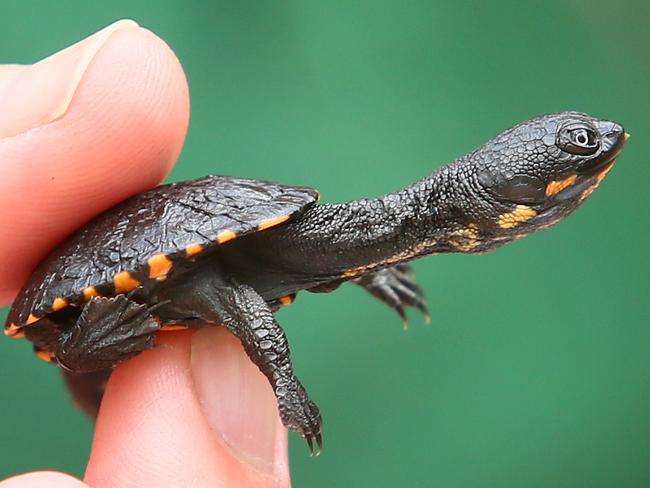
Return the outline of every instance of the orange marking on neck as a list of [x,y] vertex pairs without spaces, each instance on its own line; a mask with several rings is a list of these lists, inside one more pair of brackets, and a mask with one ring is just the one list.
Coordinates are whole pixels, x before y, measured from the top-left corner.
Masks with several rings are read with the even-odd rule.
[[525,205],[517,205],[514,211],[506,213],[500,215],[497,221],[498,226],[503,229],[507,229],[512,228],[536,216],[537,212],[533,209]]
[[409,249],[400,252],[380,261],[356,267],[348,270],[343,273],[340,277],[347,278],[353,278],[373,269],[379,267],[384,267],[403,262],[421,255],[423,253],[427,252],[427,250],[437,244],[437,241],[433,239],[429,239],[422,242]]
[[287,306],[293,303],[294,299],[291,295],[287,295],[279,298],[279,300],[282,305]]
[[478,227],[475,223],[471,223],[467,225],[467,227],[459,230],[454,237],[449,239],[449,243],[455,247],[458,251],[465,252],[469,252],[480,244],[481,244]]
[[580,199],[580,201],[583,201],[592,194],[595,189],[597,188],[613,167],[613,161],[609,166],[605,167],[596,177],[595,183],[582,192]]
[[561,191],[574,183],[578,175],[572,175],[562,180],[552,181],[546,186],[545,194],[547,197],[551,197],[555,195]]
[[227,230],[220,232],[217,236],[217,243],[222,244],[231,240],[235,239],[237,235],[234,231],[228,230]]
[[612,169],[613,167],[613,163],[603,169],[598,175],[596,180],[597,184],[600,184],[607,175]]
[[149,278],[159,280],[157,281],[162,281],[166,279],[167,275],[173,266],[173,262],[166,255],[162,254],[158,254],[148,259],[147,263],[149,267]]
[[267,219],[260,222],[257,227],[261,231],[278,225],[288,220],[289,219],[289,215],[285,215],[285,216],[274,218]]
[[116,294],[117,293],[124,293],[129,292],[138,287],[141,283],[136,279],[127,271],[123,271],[115,275],[113,279]]

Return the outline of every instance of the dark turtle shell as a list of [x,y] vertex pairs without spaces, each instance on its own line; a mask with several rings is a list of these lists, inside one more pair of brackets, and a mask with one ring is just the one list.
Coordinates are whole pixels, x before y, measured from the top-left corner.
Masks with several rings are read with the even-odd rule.
[[280,185],[265,181],[218,176],[209,176],[197,180],[164,185],[130,198],[103,213],[80,229],[60,245],[38,265],[18,296],[8,316],[5,334],[15,335],[21,326],[32,324],[47,315],[67,307],[80,305],[97,295],[110,296],[131,291],[165,279],[173,273],[178,262],[191,263],[199,255],[203,255],[237,237],[279,225],[296,216],[318,200],[318,192],[311,188]]

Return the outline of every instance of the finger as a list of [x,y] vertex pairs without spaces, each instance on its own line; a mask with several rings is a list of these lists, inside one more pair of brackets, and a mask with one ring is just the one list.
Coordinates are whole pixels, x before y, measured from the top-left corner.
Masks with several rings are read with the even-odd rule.
[[0,488],[88,488],[88,485],[66,474],[54,472],[34,472],[15,476],[0,482]]
[[168,332],[159,337],[158,347],[118,367],[110,379],[100,411],[85,481],[95,488],[116,488],[138,486],[157,487],[184,486],[190,480],[193,487],[235,486],[240,487],[289,487],[286,429],[281,424],[272,390],[266,379],[246,356],[239,341],[223,329],[212,328],[195,332]]
[[10,64],[0,65],[0,90],[3,90],[2,84],[6,82],[8,83],[12,75],[24,69],[24,65]]
[[121,21],[66,49],[31,66],[4,68],[0,74],[0,167],[0,229],[4,238],[0,243],[0,305],[11,300],[37,262],[57,243],[90,218],[128,196],[156,185],[168,174],[182,147],[188,122],[189,104],[186,80],[179,62],[166,44],[153,34],[131,21]]

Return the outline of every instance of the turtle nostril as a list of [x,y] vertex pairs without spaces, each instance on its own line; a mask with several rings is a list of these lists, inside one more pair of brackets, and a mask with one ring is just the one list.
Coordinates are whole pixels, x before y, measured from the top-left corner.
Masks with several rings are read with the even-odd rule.
[[599,131],[604,138],[610,138],[617,139],[624,136],[625,132],[624,127],[616,122],[610,121],[600,121],[598,124]]
[[629,136],[622,125],[612,121],[600,121],[598,126],[603,142],[604,150],[608,152],[612,151],[618,153]]

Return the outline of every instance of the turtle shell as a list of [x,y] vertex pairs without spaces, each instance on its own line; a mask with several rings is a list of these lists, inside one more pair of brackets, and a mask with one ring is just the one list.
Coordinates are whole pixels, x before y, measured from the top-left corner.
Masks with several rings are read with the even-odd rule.
[[281,185],[265,181],[219,176],[208,176],[198,180],[162,185],[144,193],[133,196],[95,218],[54,249],[37,267],[15,301],[7,319],[5,334],[15,335],[22,326],[32,324],[49,314],[70,306],[82,305],[94,296],[113,296],[166,279],[174,273],[176,264],[180,262],[190,263],[199,255],[203,255],[237,237],[277,226],[295,217],[318,200],[318,192],[312,188]]

